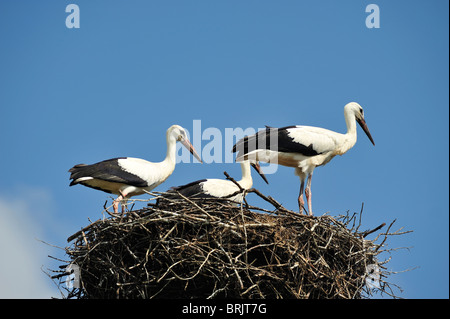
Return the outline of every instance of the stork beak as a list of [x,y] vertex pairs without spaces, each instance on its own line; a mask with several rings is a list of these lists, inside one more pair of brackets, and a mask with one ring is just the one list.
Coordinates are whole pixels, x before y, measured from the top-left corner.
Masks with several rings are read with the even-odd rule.
[[375,145],[374,141],[371,135],[367,125],[364,119],[357,119],[358,124],[359,124],[364,131],[371,142],[375,147]]
[[182,139],[180,142],[185,146],[196,159],[201,163],[203,163],[200,157],[197,153],[195,149],[191,143],[190,143],[188,139]]
[[258,173],[261,177],[266,183],[267,184],[269,184],[267,179],[262,171],[260,166],[259,163],[259,162],[255,163],[251,163],[251,165]]

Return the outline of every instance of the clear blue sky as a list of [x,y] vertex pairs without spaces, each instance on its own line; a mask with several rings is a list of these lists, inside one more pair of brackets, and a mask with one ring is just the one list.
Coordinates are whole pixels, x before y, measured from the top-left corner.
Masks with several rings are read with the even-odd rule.
[[[376,143],[375,148],[359,128],[357,145],[343,156],[333,159],[327,166],[316,169],[312,186],[315,215],[328,212],[332,215],[358,211],[364,201],[363,228],[368,229],[397,219],[394,229],[402,227],[415,232],[389,240],[389,247],[412,247],[394,252],[387,269],[397,271],[418,267],[413,271],[392,275],[390,280],[405,289],[399,296],[406,298],[449,298],[449,246],[449,84],[448,1],[349,1],[276,1],[272,0],[218,1],[85,1],[23,1],[1,0],[0,9],[0,297],[57,297],[57,290],[39,269],[56,266],[46,255],[64,258],[62,251],[42,244],[36,238],[61,247],[66,246],[66,238],[93,220],[101,218],[101,211],[108,194],[80,186],[69,188],[68,169],[77,163],[91,163],[118,156],[132,156],[154,161],[162,160],[166,151],[165,132],[171,124],[180,124],[192,132],[193,120],[201,120],[202,128],[215,127],[223,133],[226,129],[300,124],[318,126],[345,133],[343,106],[355,100],[364,107],[367,122]],[[221,163],[180,163],[171,177],[155,190],[162,191],[172,186],[207,177],[222,178],[224,170],[239,178],[240,165]],[[280,167],[276,174],[268,175],[270,186],[255,178],[254,186],[292,209],[297,209],[298,179],[291,168]],[[80,7],[80,29],[67,29],[65,7],[72,2]],[[371,2],[380,7],[380,29],[367,29],[365,8]],[[210,141],[202,140],[201,150]]]

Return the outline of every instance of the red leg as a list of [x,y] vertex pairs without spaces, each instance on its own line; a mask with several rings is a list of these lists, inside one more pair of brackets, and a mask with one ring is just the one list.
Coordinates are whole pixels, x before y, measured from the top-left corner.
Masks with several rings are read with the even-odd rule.
[[303,213],[304,205],[303,195],[304,185],[304,180],[301,180],[301,184],[299,194],[298,201],[299,209],[299,213],[301,214]]
[[[117,214],[118,214],[118,208],[119,204],[122,200],[126,198],[127,194],[119,190],[120,194],[113,202],[114,213]],[[122,213],[124,212],[123,205],[122,207]]]
[[312,197],[311,190],[311,184],[312,174],[310,174],[308,178],[307,185],[306,190],[305,188],[305,193],[307,201],[309,214],[311,216],[313,215],[312,210],[312,204],[311,195]]

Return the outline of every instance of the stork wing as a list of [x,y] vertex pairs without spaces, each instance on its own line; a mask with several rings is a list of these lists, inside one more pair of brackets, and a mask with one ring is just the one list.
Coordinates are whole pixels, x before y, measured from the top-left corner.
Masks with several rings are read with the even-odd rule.
[[238,152],[237,157],[240,157],[255,150],[268,150],[291,153],[298,153],[307,156],[314,156],[326,152],[331,151],[335,148],[336,144],[333,134],[337,133],[324,129],[306,126],[286,126],[288,127],[278,128],[268,127],[264,130],[260,131],[253,135],[245,137],[237,142],[233,147],[233,152]]
[[171,199],[177,199],[180,197],[177,195],[177,191],[178,192],[184,196],[189,198],[190,197],[205,198],[209,198],[214,197],[204,193],[201,184],[207,181],[207,179],[201,179],[187,184],[178,186],[174,186],[167,190],[163,197]]
[[75,166],[68,171],[71,173],[70,179],[72,179],[70,186],[77,184],[83,180],[83,178],[92,178],[96,179],[110,182],[121,183],[138,187],[145,187],[149,186],[147,182],[138,176],[134,174],[130,173],[125,170],[119,165],[118,160],[127,158],[115,158],[100,162],[90,165],[80,164]]

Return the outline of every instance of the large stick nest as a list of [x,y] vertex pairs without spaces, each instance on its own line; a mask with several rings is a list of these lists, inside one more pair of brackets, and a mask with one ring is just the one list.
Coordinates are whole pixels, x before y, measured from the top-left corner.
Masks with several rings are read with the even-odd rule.
[[[367,281],[369,264],[383,268],[383,262],[376,260],[390,231],[379,235],[375,240],[368,240],[364,237],[382,228],[383,224],[370,231],[359,232],[358,214],[341,216],[337,219],[327,215],[312,217],[295,213],[284,208],[274,200],[253,190],[276,207],[273,211],[218,199],[163,199],[158,195],[158,202],[140,210],[129,211],[120,216],[97,220],[70,237],[71,245],[65,249],[71,264],[76,264],[81,269],[81,288],[68,290],[67,298],[89,298],[361,298],[368,295]],[[381,284],[377,289],[386,290],[387,284],[381,277]],[[63,278],[68,274],[63,271],[53,278]],[[383,242],[375,244],[380,236]]]

